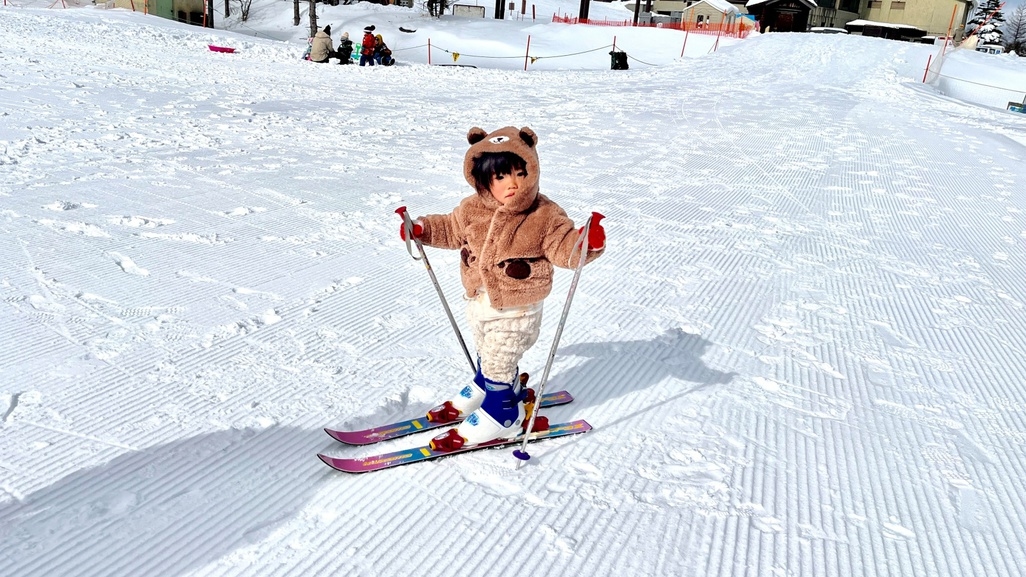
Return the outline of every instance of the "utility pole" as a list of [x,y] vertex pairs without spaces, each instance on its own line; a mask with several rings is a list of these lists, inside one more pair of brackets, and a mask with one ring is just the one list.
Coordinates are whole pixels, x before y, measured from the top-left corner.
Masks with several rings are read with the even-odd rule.
[[299,26],[300,22],[300,0],[294,0],[294,11],[293,26]]
[[495,0],[494,12],[494,19],[504,19],[504,14],[505,8],[504,4],[505,0]]
[[224,15],[227,19],[230,15],[230,11],[229,0],[225,0],[225,11]]
[[582,22],[588,20],[589,16],[590,4],[590,0],[581,0],[579,10],[579,18]]

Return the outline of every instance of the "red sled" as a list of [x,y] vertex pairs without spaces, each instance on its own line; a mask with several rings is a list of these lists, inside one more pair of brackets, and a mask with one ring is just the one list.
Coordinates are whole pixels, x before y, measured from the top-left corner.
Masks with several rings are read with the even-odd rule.
[[232,47],[227,47],[212,45],[207,45],[211,51],[223,53],[233,53],[237,50]]

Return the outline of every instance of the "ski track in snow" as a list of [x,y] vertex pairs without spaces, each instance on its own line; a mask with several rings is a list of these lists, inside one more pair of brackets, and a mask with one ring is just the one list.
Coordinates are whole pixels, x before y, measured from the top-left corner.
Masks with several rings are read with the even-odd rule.
[[[107,37],[138,21],[62,18],[54,11],[5,11],[0,22],[0,110],[11,129],[1,137],[0,340],[0,386],[0,575],[406,575],[443,562],[455,573],[489,573],[498,566],[523,575],[1019,576],[1026,565],[1026,510],[1019,485],[1026,474],[1026,238],[1023,151],[980,126],[989,114],[931,95],[912,83],[930,48],[880,41],[768,35],[705,58],[626,76],[588,73],[517,75],[410,67],[381,71],[371,91],[295,61],[294,46],[254,40],[233,62],[202,51],[212,35],[190,29],[142,26],[114,60],[68,62],[28,47],[32,29],[74,41],[84,54],[111,48]],[[421,264],[406,257],[392,209],[406,203],[414,214],[449,211],[468,190],[459,170],[468,126],[498,127],[492,89],[514,77],[510,120],[539,130],[544,189],[578,220],[594,209],[608,216],[609,254],[585,269],[547,390],[568,388],[577,400],[547,413],[555,421],[586,418],[596,429],[587,435],[535,445],[532,463],[515,473],[509,451],[486,451],[365,476],[336,475],[316,461],[316,451],[357,457],[424,442],[423,436],[361,449],[334,445],[319,428],[369,426],[424,411],[468,379],[468,371]],[[565,270],[556,282],[539,342],[522,363],[538,380],[571,276]],[[462,325],[457,254],[433,250],[429,256]],[[331,97],[332,90],[404,95],[402,108]],[[304,143],[321,129],[335,153],[311,156]]]

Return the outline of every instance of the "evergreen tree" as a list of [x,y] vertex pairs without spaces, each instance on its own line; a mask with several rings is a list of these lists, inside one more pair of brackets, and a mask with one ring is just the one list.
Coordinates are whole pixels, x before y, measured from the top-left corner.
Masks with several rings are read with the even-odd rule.
[[1002,44],[1002,32],[1001,28],[1005,22],[1004,16],[1000,9],[1002,0],[983,0],[978,6],[972,17],[967,23],[966,28],[969,34],[976,34],[980,44]]

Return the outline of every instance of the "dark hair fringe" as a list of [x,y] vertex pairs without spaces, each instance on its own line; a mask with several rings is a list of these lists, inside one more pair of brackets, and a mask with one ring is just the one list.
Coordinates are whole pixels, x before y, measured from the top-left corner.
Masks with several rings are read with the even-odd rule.
[[525,160],[513,152],[505,151],[501,152],[485,152],[473,159],[471,175],[475,182],[476,190],[485,191],[489,190],[493,177],[497,175],[507,175],[512,174],[514,170],[526,170],[527,164]]

